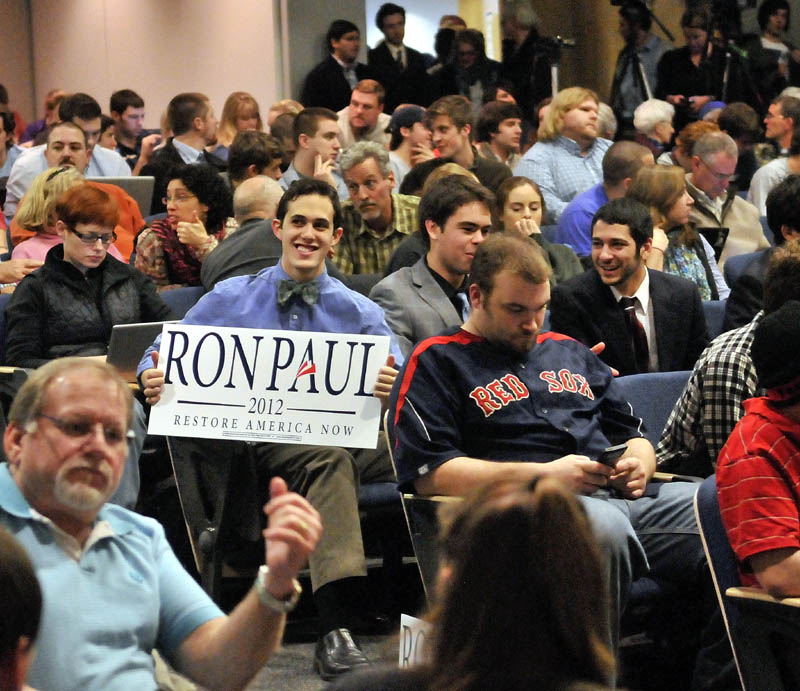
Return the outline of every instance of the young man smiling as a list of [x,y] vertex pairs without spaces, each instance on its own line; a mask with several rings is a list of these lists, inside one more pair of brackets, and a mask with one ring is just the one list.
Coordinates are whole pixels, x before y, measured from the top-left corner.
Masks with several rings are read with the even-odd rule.
[[690,281],[660,272],[647,270],[645,261],[651,249],[653,226],[648,209],[638,202],[623,197],[610,202],[597,210],[592,223],[592,261],[595,268],[558,285],[553,289],[551,303],[551,326],[554,331],[568,335],[590,346],[602,341],[606,344],[599,357],[622,375],[653,371],[690,370],[708,342],[707,329],[698,289]]
[[[325,259],[342,237],[342,215],[335,191],[322,180],[300,179],[282,196],[272,228],[282,245],[281,262],[254,275],[238,276],[217,284],[187,314],[182,323],[218,326],[392,336],[380,307],[326,274]],[[394,478],[384,437],[380,436],[377,450],[357,450],[276,443],[257,444],[255,451],[260,478],[278,475],[285,478],[290,488],[303,493],[320,513],[325,530],[315,553],[309,560],[314,597],[320,615],[320,635],[315,656],[315,668],[325,680],[368,663],[348,631],[357,624],[364,610],[363,580],[366,570],[359,520],[357,489],[359,482],[389,481]],[[147,402],[154,406],[159,401],[164,385],[164,372],[157,367],[160,338],[148,349],[138,368]],[[403,361],[393,336],[388,361],[380,371],[373,393],[385,403],[396,375],[393,363]],[[158,406],[150,414],[159,415]]]

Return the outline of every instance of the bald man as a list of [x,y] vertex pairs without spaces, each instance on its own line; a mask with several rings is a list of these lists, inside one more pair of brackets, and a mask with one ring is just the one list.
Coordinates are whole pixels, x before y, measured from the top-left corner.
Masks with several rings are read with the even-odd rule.
[[201,281],[206,290],[211,290],[217,282],[235,276],[254,274],[264,268],[275,265],[281,256],[281,243],[273,234],[270,221],[274,217],[278,202],[284,191],[274,179],[259,175],[248,179],[239,184],[234,194],[234,215],[239,225],[239,230],[228,237],[209,254],[201,268]]

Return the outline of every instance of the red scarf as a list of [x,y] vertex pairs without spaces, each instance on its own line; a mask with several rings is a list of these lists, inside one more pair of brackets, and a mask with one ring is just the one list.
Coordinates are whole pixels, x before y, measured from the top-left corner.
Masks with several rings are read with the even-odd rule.
[[[156,236],[161,240],[167,265],[170,283],[185,284],[192,286],[200,284],[201,261],[198,257],[194,248],[181,242],[178,238],[176,231],[167,219],[161,219],[153,222],[150,227]],[[224,237],[224,226],[216,232],[208,233],[221,241]]]

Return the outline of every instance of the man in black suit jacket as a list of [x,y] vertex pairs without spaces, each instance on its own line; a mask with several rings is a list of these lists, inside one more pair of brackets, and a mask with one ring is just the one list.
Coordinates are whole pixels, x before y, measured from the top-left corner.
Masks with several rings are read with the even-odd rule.
[[156,177],[150,214],[157,214],[166,210],[161,200],[165,196],[170,173],[176,167],[184,164],[207,163],[221,172],[227,169],[226,163],[217,157],[205,151],[205,147],[216,143],[218,121],[207,96],[201,93],[181,93],[174,97],[168,105],[167,114],[174,135],[163,148],[155,152],[141,171],[139,175]]
[[[598,210],[592,222],[592,260],[595,268],[554,287],[551,298],[551,330],[571,336],[589,346],[604,342],[606,347],[598,356],[622,375],[651,371],[690,370],[708,342],[707,328],[698,289],[690,281],[646,268],[645,259],[651,250],[653,227],[648,209],[638,202],[624,198],[611,201]],[[622,302],[631,298],[635,301],[625,310]]]
[[323,107],[337,112],[349,104],[352,90],[360,80],[373,77],[371,69],[356,60],[360,49],[360,32],[357,26],[348,20],[335,20],[329,27],[326,38],[330,54],[310,71],[306,78],[300,100],[305,107]]
[[374,73],[374,78],[384,86],[386,93],[384,111],[390,115],[399,104],[410,103],[426,106],[430,104],[429,81],[423,54],[403,44],[406,18],[404,8],[393,3],[383,3],[376,15],[376,24],[384,35],[384,40],[368,52],[368,64]]

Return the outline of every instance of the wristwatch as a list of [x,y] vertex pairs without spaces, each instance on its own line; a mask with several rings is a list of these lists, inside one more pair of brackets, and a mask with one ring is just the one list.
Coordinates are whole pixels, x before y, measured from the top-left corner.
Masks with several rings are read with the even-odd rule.
[[297,579],[292,579],[293,591],[288,599],[282,600],[278,599],[268,592],[266,588],[266,580],[269,570],[266,565],[262,565],[259,569],[254,584],[255,589],[261,603],[268,608],[283,613],[287,613],[292,611],[298,603],[303,588]]

